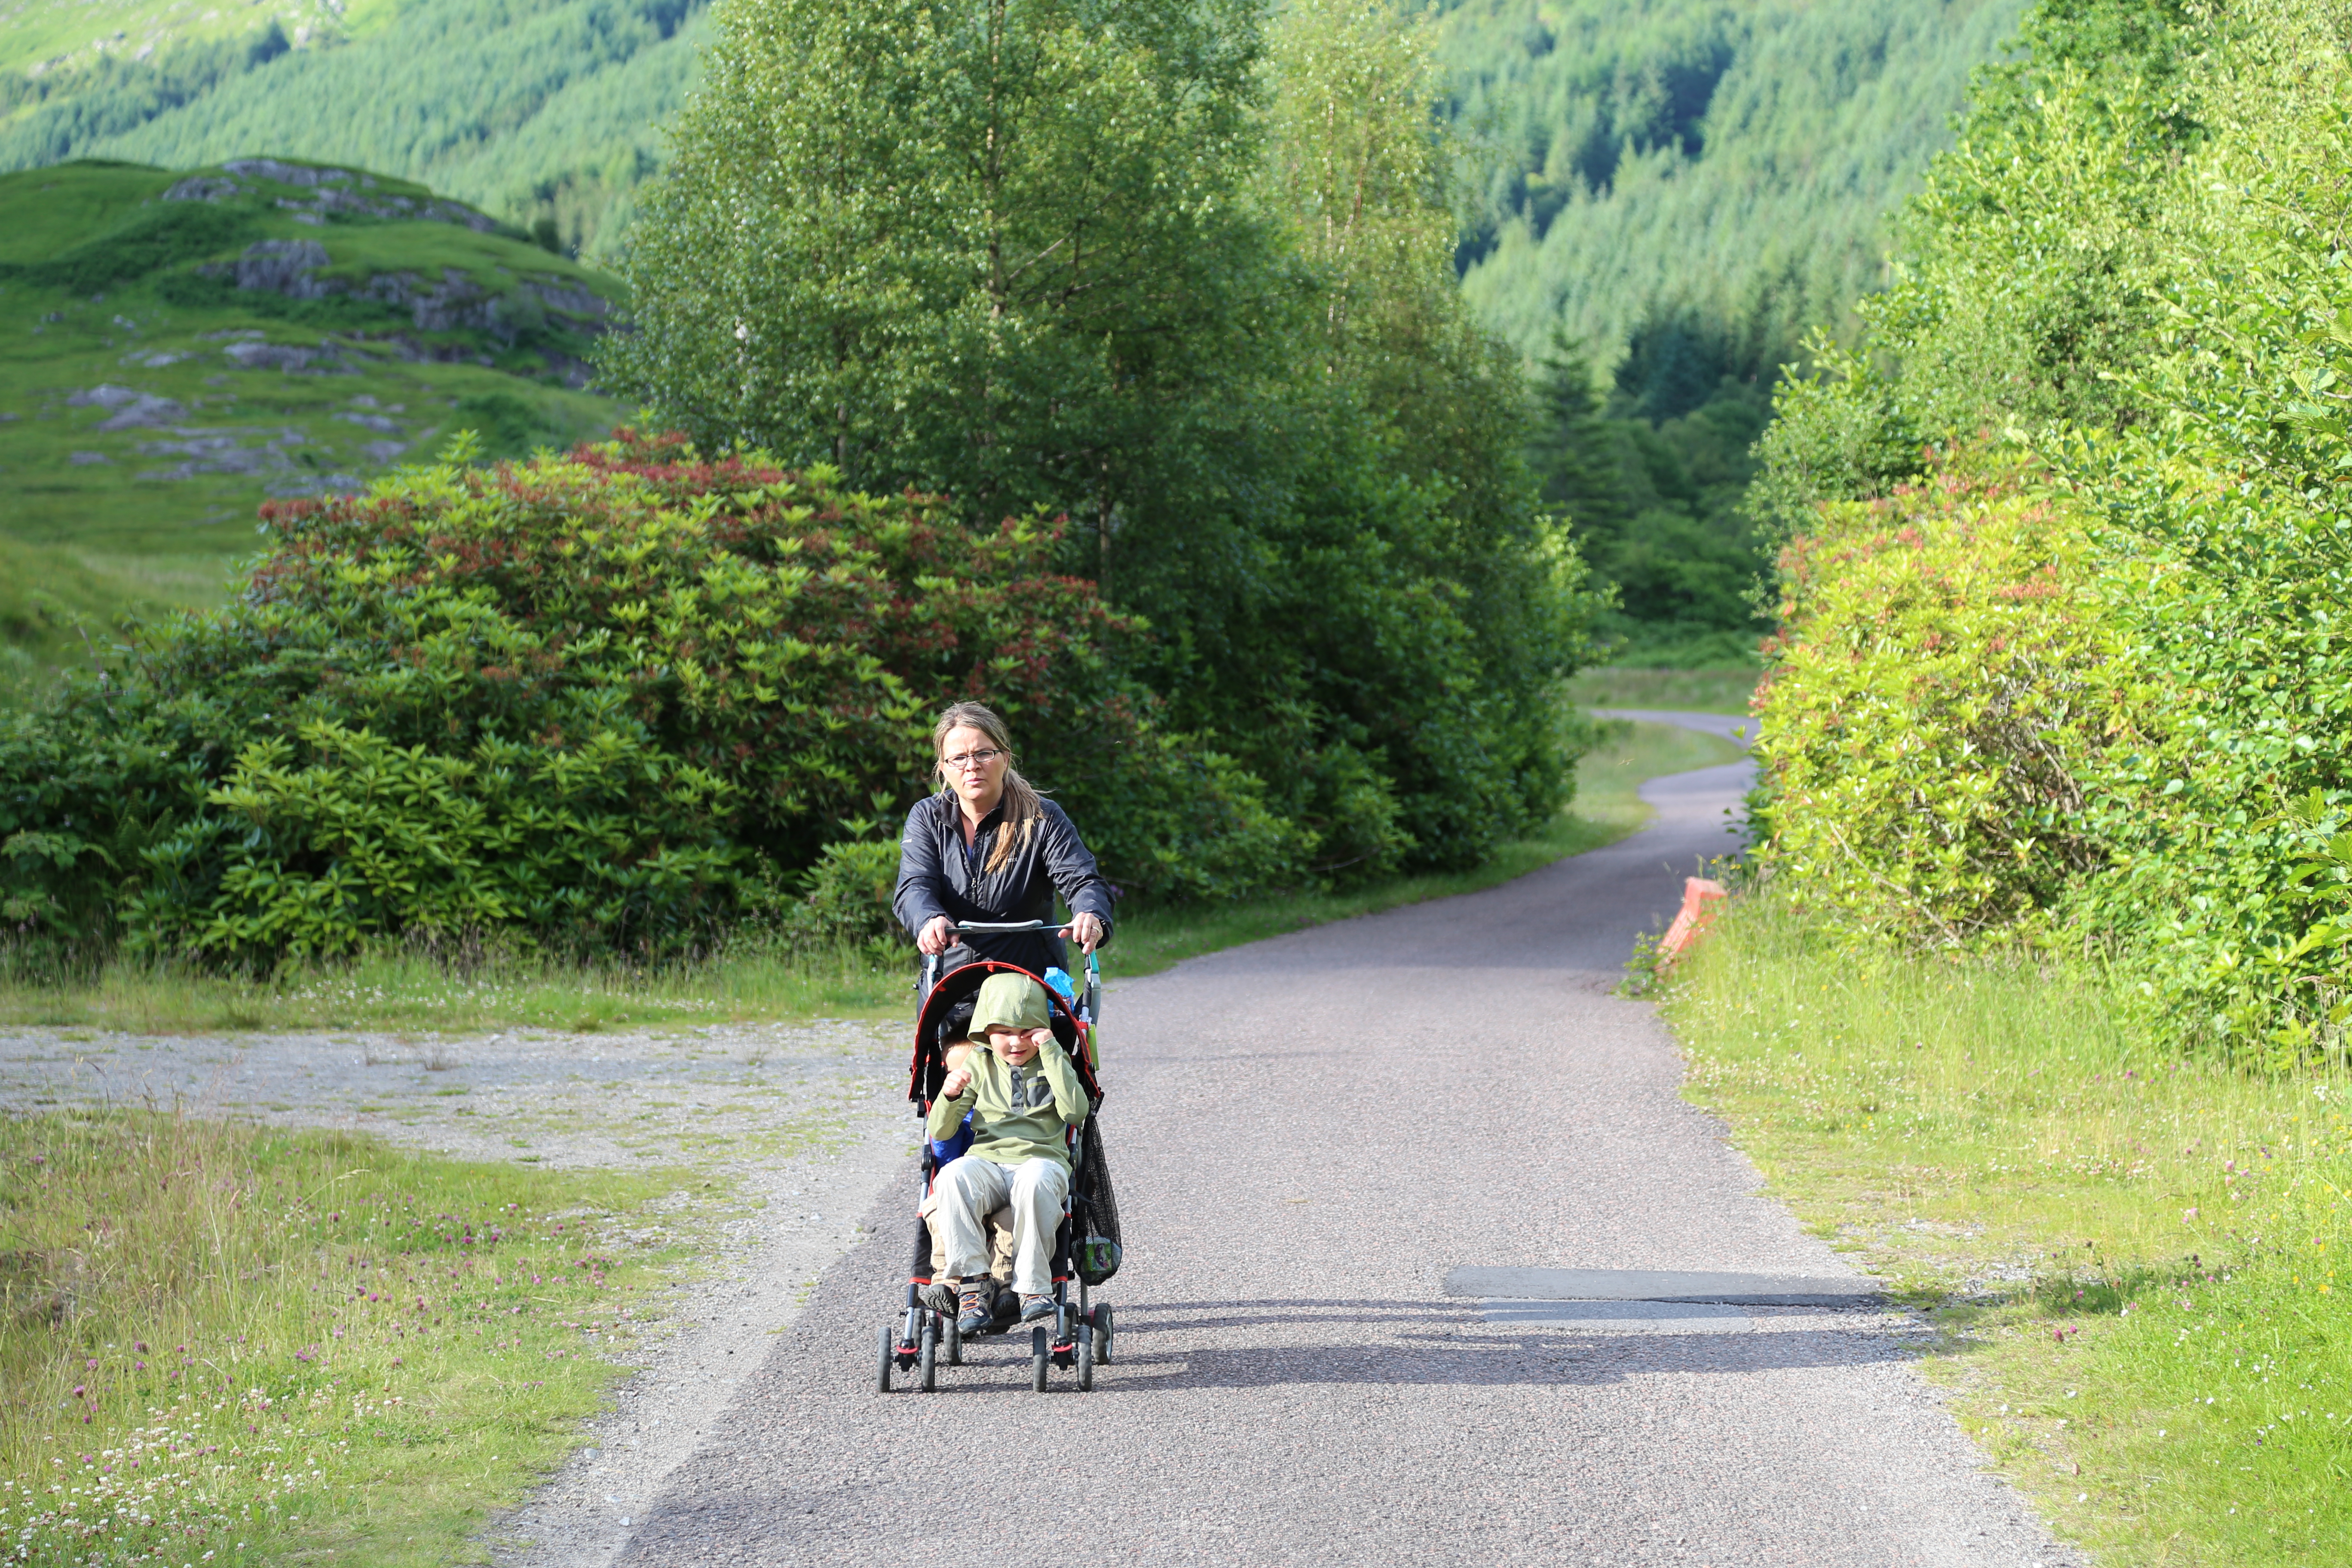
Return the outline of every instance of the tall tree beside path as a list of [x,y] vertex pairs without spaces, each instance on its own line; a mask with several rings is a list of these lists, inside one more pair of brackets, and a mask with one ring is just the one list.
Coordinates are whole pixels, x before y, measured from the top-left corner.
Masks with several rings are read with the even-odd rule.
[[1298,251],[1317,271],[1315,367],[1394,430],[1394,467],[1413,477],[1444,476],[1444,510],[1482,537],[1470,560],[1508,560],[1507,534],[1530,535],[1532,483],[1517,453],[1526,415],[1517,358],[1476,323],[1463,300],[1453,264],[1460,226],[1454,174],[1458,152],[1433,110],[1443,92],[1431,27],[1380,0],[1294,0],[1269,31],[1269,61],[1276,86],[1270,116],[1269,184]]
[[1055,0],[841,8],[803,0],[737,0],[720,10],[704,87],[679,126],[671,169],[653,188],[630,266],[638,330],[613,345],[607,375],[709,446],[755,444],[790,465],[828,464],[857,489],[943,492],[977,529],[1038,507],[1070,518],[1062,563],[1151,628],[1133,668],[1166,701],[1169,727],[1238,761],[1303,837],[1310,878],[1371,877],[1405,865],[1472,865],[1559,805],[1570,758],[1555,687],[1578,657],[1589,599],[1574,550],[1542,522],[1518,449],[1526,411],[1518,374],[1465,313],[1450,266],[1456,207],[1422,26],[1360,0],[1307,0],[1269,19],[1262,0],[1136,0],[1110,11]]
[[1053,0],[940,6],[898,0],[846,7],[816,0],[747,0],[720,11],[704,85],[679,121],[670,176],[655,185],[630,258],[638,332],[616,345],[606,374],[709,442],[752,442],[793,462],[829,461],[856,488],[944,490],[981,517],[1045,504],[1069,509],[1091,535],[1097,573],[1109,577],[1118,515],[1199,408],[1214,405],[1272,352],[1265,314],[1282,283],[1271,227],[1244,196],[1258,161],[1259,34],[1254,0],[1138,0],[1112,8]]
[[[1192,623],[1254,649],[1240,673],[1264,668],[1278,677],[1240,700],[1279,709],[1297,673],[1313,678],[1317,797],[1302,808],[1330,833],[1368,820],[1363,795],[1335,784],[1354,747],[1381,756],[1415,859],[1461,864],[1557,805],[1559,753],[1549,682],[1580,658],[1591,607],[1583,565],[1563,530],[1539,516],[1535,484],[1519,452],[1528,416],[1520,366],[1465,307],[1453,266],[1463,204],[1459,153],[1437,111],[1444,93],[1428,22],[1377,0],[1291,0],[1268,26],[1269,130],[1263,192],[1315,289],[1301,318],[1289,397],[1320,417],[1320,430],[1286,473],[1282,510],[1251,519],[1257,539],[1297,539],[1287,581],[1244,580],[1213,605],[1195,601]],[[1382,683],[1367,669],[1387,649],[1412,649],[1412,679]],[[1262,606],[1255,618],[1227,605]]]

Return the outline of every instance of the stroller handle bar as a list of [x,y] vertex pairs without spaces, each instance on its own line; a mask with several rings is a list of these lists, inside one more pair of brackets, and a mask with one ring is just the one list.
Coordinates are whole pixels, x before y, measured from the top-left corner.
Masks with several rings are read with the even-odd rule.
[[[990,934],[1022,933],[1050,931],[1066,934],[1072,929],[1068,923],[1034,921],[1005,922],[950,921],[950,931]],[[1100,975],[1096,953],[1085,953],[1086,983],[1082,996],[1085,1016],[1090,1020],[1100,1018]],[[919,1009],[927,1001],[939,975],[937,956],[925,954],[919,986]]]

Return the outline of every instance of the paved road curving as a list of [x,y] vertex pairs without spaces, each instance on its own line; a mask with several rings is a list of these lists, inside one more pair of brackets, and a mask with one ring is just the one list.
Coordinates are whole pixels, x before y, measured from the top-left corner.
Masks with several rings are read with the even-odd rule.
[[1834,1280],[1853,1270],[1769,1199],[1714,1121],[1680,1100],[1675,1047],[1647,1005],[1610,995],[1634,933],[1673,912],[1683,875],[1731,847],[1744,763],[1654,780],[1643,792],[1660,814],[1646,832],[1489,891],[1302,932],[1199,959],[1116,988],[1108,1011],[1105,1114],[1130,1250],[1106,1295],[1120,1311],[1118,1357],[1092,1394],[1028,1393],[1024,1343],[983,1342],[938,1394],[873,1393],[874,1335],[901,1288],[909,1188],[891,1192],[871,1219],[883,1236],[842,1259],[634,1528],[620,1561],[658,1568],[688,1563],[1664,1564],[2006,1568],[2073,1562],[1979,1458],[1904,1356],[1908,1321],[1881,1310],[1627,1302],[1489,1305],[1444,1289],[1457,1267],[1732,1271]]

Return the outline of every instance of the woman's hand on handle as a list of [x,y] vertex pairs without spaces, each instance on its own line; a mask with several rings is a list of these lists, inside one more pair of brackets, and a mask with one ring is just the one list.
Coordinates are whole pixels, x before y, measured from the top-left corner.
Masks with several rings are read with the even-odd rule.
[[1071,938],[1078,942],[1083,951],[1090,954],[1106,940],[1106,934],[1102,921],[1097,915],[1089,912],[1077,914],[1073,920],[1068,929]]
[[945,952],[954,942],[954,924],[947,915],[934,917],[925,924],[918,937],[918,947],[923,954],[935,956]]

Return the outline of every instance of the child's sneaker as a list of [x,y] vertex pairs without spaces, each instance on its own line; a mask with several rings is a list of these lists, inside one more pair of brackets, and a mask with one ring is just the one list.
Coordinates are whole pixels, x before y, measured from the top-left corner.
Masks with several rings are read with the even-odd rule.
[[1024,1293],[1021,1298],[1022,1307],[1020,1321],[1024,1323],[1034,1322],[1055,1315],[1055,1304],[1051,1297],[1046,1295]]
[[967,1283],[961,1291],[961,1313],[957,1325],[959,1333],[964,1335],[977,1334],[986,1329],[992,1321],[991,1300],[992,1290],[989,1282]]

